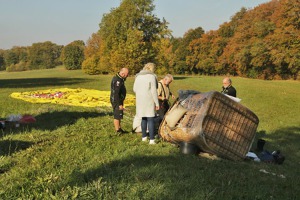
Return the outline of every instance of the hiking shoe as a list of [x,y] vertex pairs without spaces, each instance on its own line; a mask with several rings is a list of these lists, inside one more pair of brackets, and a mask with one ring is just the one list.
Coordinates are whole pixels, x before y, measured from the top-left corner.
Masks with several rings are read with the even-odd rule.
[[123,133],[128,133],[130,132],[122,129],[121,129]]
[[120,128],[120,129],[116,131],[117,133],[121,134],[128,133],[128,132]]
[[152,144],[156,144],[155,140],[154,139],[150,139],[149,144],[154,145]]
[[121,129],[120,129],[116,131],[117,135],[121,135],[124,134],[124,131]]
[[144,142],[147,141],[147,137],[142,137],[142,141]]

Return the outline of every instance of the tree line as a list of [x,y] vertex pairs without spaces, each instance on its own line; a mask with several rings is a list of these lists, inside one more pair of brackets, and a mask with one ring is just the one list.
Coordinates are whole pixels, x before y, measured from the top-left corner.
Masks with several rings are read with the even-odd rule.
[[52,68],[62,64],[68,69],[81,69],[88,74],[102,74],[115,73],[122,67],[128,67],[132,74],[136,73],[148,62],[154,62],[157,66],[157,73],[221,75],[228,75],[264,79],[299,79],[300,59],[300,0],[274,0],[260,5],[252,9],[243,8],[231,17],[231,21],[220,24],[219,29],[205,32],[201,26],[189,30],[181,37],[173,37],[172,32],[168,27],[168,22],[164,19],[160,19],[154,14],[155,6],[152,0],[122,0],[119,7],[114,8],[108,13],[103,16],[97,33],[93,33],[86,43],[82,41],[75,41],[65,46],[55,44],[50,42],[36,43],[29,47],[14,47],[9,50],[0,50],[0,70],[15,71]]
[[21,71],[39,69],[47,69],[56,67],[56,66],[64,64],[65,68],[69,70],[76,69],[80,69],[82,62],[84,59],[84,53],[85,43],[79,40],[71,43],[65,46],[56,44],[49,41],[37,43],[33,43],[32,46],[26,47],[20,47],[16,46],[8,50],[0,50],[0,70],[5,70],[9,72],[14,71]]

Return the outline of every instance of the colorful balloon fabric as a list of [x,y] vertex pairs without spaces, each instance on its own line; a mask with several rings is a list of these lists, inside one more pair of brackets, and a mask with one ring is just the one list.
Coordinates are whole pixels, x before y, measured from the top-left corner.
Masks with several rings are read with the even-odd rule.
[[[92,107],[96,107],[111,106],[110,101],[110,91],[102,91],[91,89],[84,89],[80,88],[76,89],[64,88],[60,88],[56,89],[40,90],[35,91],[25,92],[20,92],[22,93],[15,92],[10,95],[13,98],[20,99],[28,102],[35,103],[50,103],[68,105],[77,106]],[[127,94],[125,99],[124,106],[131,106],[135,105],[135,95]]]

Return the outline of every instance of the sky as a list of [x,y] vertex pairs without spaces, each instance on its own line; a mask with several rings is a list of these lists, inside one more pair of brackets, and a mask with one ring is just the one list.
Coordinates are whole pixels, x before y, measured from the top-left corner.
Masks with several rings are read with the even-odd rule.
[[[92,34],[98,31],[103,14],[108,14],[112,8],[117,8],[120,4],[120,0],[0,0],[0,49],[9,49],[15,46],[30,46],[34,43],[41,42],[50,41],[59,45],[66,45],[76,40],[82,40],[86,42]],[[153,13],[160,19],[165,18],[168,23],[174,37],[181,37],[190,29],[201,27],[206,31],[213,30],[217,30],[222,23],[229,22],[231,17],[243,7],[251,9],[263,3],[269,2],[271,0],[154,0],[155,9]]]

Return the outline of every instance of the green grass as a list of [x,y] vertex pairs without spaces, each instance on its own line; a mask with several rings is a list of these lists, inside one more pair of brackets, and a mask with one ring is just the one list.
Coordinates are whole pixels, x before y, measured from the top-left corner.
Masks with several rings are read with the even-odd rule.
[[[256,138],[263,138],[267,140],[265,148],[270,151],[280,149],[287,158],[282,165],[267,164],[247,161],[235,162],[227,160],[214,160],[180,153],[178,148],[169,143],[161,141],[156,145],[152,146],[141,142],[141,135],[129,134],[119,136],[115,135],[112,120],[112,113],[110,108],[88,108],[49,104],[33,104],[23,101],[10,98],[10,93],[45,89],[66,87],[71,88],[88,88],[102,90],[109,90],[112,76],[89,76],[78,70],[74,71],[66,71],[60,67],[54,69],[12,73],[0,72],[0,100],[1,104],[0,117],[5,118],[11,114],[30,114],[35,116],[37,120],[35,124],[23,125],[18,128],[9,128],[0,131],[0,199],[298,199],[300,194],[298,187],[300,180],[299,172],[300,148],[300,81],[267,81],[248,79],[236,77],[233,81],[238,93],[238,97],[242,99],[241,103],[257,114],[260,120]],[[179,89],[187,89],[205,92],[213,90],[220,91],[222,77],[190,76],[176,76],[174,81],[171,85],[171,90],[176,94]],[[135,107],[129,107],[123,121],[124,128],[130,130],[135,111]],[[127,78],[126,85],[129,93],[133,94],[132,89],[134,77]],[[276,175],[261,173],[261,168]],[[279,178],[282,173],[287,178]]]

